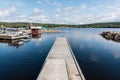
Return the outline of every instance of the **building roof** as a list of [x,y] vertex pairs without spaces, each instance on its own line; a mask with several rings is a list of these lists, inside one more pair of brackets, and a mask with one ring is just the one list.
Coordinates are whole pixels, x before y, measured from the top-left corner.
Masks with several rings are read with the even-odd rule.
[[41,29],[41,27],[37,26],[35,27],[31,27],[31,29]]

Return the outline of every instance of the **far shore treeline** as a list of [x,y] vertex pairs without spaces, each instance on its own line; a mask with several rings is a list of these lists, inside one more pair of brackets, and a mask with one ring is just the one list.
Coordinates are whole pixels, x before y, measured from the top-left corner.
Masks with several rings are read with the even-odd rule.
[[[77,25],[73,25],[59,24],[49,24],[35,23],[31,23],[35,26],[42,26],[48,28],[52,28],[61,27],[65,28],[63,27],[68,27],[69,29],[69,27],[73,28],[71,27],[76,28],[120,28],[120,22],[110,22],[106,23],[99,23],[87,24]],[[12,23],[4,22],[0,22],[0,28],[5,28],[3,27],[12,28],[28,28],[30,25],[30,23],[24,22],[16,22]]]

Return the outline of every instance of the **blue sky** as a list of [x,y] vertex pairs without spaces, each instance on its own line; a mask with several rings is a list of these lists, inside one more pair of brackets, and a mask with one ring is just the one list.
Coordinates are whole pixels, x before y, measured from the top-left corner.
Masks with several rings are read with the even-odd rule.
[[107,22],[116,22],[120,21],[120,0],[0,0],[0,22],[32,22],[45,23],[49,23],[66,24],[86,24],[90,23]]

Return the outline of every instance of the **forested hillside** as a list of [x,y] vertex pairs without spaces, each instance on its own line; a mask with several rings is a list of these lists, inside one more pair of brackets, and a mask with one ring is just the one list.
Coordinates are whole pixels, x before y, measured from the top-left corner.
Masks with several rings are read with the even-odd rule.
[[[37,23],[33,23],[34,26],[41,26],[49,28],[62,27],[68,27],[81,28],[120,28],[120,22],[110,22],[108,23],[97,23],[91,24],[77,25],[73,25],[59,24],[45,24]],[[10,23],[4,22],[0,22],[0,27],[10,27],[8,28],[12,27],[17,28],[19,27],[22,28],[20,27],[27,28],[30,26],[30,23],[25,22],[27,23],[23,22]]]

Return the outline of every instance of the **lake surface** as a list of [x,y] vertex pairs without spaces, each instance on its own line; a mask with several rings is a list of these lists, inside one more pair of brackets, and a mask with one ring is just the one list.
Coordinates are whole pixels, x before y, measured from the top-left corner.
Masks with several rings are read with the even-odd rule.
[[58,37],[67,37],[70,43],[71,47],[78,62],[86,79],[87,80],[120,80],[120,43],[112,41],[109,41],[100,36],[99,34],[104,31],[119,31],[120,33],[120,29],[116,29],[112,28],[108,29],[104,28],[99,29],[99,28],[56,28],[62,31],[59,33],[48,33],[42,34],[35,38],[32,38],[29,42],[25,42],[24,44],[20,46],[12,45],[10,43],[4,42],[0,42],[0,80],[36,80],[37,77],[41,69],[43,63],[57,36]]

